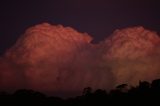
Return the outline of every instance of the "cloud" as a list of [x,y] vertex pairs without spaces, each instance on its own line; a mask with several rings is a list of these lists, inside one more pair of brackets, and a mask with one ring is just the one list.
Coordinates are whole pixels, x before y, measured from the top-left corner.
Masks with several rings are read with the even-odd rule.
[[160,69],[159,65],[160,65],[158,61],[159,61],[160,56],[159,52],[160,48],[159,49],[160,43],[160,39],[158,35],[155,32],[147,30],[142,27],[134,27],[132,28],[128,28],[120,30],[116,30],[110,37],[105,40],[105,44],[107,47],[104,57],[106,60],[109,59],[108,64],[112,61],[113,63],[111,64],[112,68],[112,72],[113,72],[116,78],[116,83],[126,83],[126,82],[133,85],[137,84],[139,80],[148,80],[146,81],[152,80],[159,77],[159,69]]
[[133,85],[137,84],[139,80],[145,80],[149,81],[156,78],[160,77],[160,54],[159,50],[160,39],[158,35],[154,32],[147,30],[142,27],[138,27],[128,28],[120,30],[116,30],[111,36],[98,44],[91,44],[92,37],[85,33],[81,33],[69,27],[64,27],[61,25],[51,25],[46,23],[42,23],[44,24],[37,25],[30,28],[20,37],[15,45],[11,48],[1,57],[0,62],[1,62],[0,69],[0,85],[1,89],[9,90],[13,90],[23,88],[38,90],[39,91],[50,94],[65,95],[67,94],[72,95],[76,95],[81,93],[84,88],[89,86],[95,89],[104,89],[108,90],[119,84],[123,83],[127,83]]

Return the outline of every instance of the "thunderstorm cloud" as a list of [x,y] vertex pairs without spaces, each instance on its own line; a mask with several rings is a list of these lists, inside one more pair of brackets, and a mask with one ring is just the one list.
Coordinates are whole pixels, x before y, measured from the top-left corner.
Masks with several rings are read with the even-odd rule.
[[159,36],[155,32],[145,29],[142,27],[135,27],[122,29],[114,31],[112,35],[111,35],[103,41],[98,44],[91,44],[92,37],[85,33],[81,33],[70,27],[64,27],[61,25],[51,25],[47,23],[45,23],[38,25],[34,26],[26,30],[26,32],[17,40],[16,44],[11,47],[0,59],[0,90],[8,90],[10,91],[23,88],[37,90],[48,94],[63,95],[73,95],[80,94],[85,87],[90,87],[94,89],[104,89],[108,90],[112,88],[121,83],[126,83],[130,85],[135,85],[141,80],[145,80],[150,81],[160,77],[160,40]]

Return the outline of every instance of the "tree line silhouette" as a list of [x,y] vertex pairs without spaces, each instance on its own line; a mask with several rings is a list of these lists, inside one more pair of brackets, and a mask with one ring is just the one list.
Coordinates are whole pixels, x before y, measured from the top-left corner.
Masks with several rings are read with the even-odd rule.
[[93,106],[98,106],[102,105],[111,106],[119,105],[126,106],[141,106],[139,105],[146,106],[156,106],[160,105],[160,79],[155,79],[157,80],[154,80],[150,83],[146,81],[140,81],[138,86],[129,88],[127,84],[123,84],[119,85],[114,89],[109,92],[105,92],[107,91],[100,89],[95,90],[97,91],[93,91],[92,88],[89,87],[85,88],[84,89],[81,96],[73,97],[74,98],[63,99],[59,97],[50,96],[50,97],[43,94],[42,93],[31,90],[27,90],[23,89],[17,91],[12,94],[10,94],[6,92],[0,92],[0,106],[13,106],[11,105],[18,106],[28,106],[32,105],[39,106],[57,106],[61,105],[70,106],[86,106],[84,105]]

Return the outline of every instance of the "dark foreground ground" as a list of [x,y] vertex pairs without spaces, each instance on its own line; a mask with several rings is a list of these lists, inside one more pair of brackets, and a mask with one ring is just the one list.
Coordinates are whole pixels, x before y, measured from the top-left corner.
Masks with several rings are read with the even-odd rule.
[[129,88],[128,87],[126,84],[123,84],[118,86],[114,89],[109,92],[104,91],[106,90],[99,89],[95,91],[91,91],[93,90],[89,87],[84,89],[81,96],[74,97],[72,98],[64,99],[57,97],[49,97],[39,92],[36,92],[32,90],[19,90],[12,94],[10,94],[6,92],[1,92],[0,95],[0,106],[46,106],[62,106],[60,105],[69,106],[115,106],[160,106],[160,79],[158,79],[153,81],[151,82],[153,83],[145,82],[147,81],[140,82],[138,86]]

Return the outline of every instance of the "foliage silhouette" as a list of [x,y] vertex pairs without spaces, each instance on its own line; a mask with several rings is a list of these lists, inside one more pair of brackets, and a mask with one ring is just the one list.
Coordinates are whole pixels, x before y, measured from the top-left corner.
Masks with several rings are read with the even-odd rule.
[[[140,106],[138,105],[149,106],[160,105],[159,99],[160,97],[160,79],[155,79],[157,80],[154,80],[150,83],[146,81],[140,81],[138,86],[134,87],[126,88],[128,86],[127,84],[123,84],[119,85],[114,89],[109,92],[104,91],[106,90],[98,89],[94,91],[90,87],[84,88],[84,91],[83,91],[81,96],[74,97],[72,98],[64,99],[57,97],[52,97],[54,96],[49,97],[39,92],[34,91],[32,90],[28,90],[22,89],[17,91],[12,94],[5,92],[4,91],[0,92],[0,106],[9,106],[13,105],[20,106],[27,106],[31,105],[42,106],[57,106],[61,105],[66,106],[83,106],[88,105],[88,106],[92,105],[96,106],[95,105],[99,106],[100,105],[113,106],[117,105],[130,106]],[[125,88],[125,93],[124,91]]]

